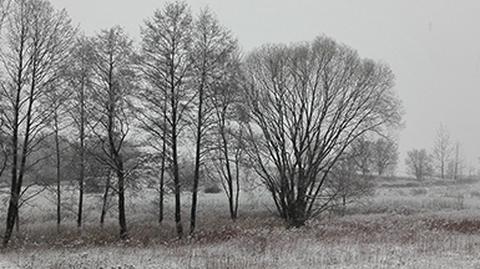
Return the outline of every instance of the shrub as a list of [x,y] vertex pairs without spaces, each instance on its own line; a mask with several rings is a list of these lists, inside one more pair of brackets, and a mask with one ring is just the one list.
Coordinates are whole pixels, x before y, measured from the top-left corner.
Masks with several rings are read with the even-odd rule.
[[427,191],[426,189],[422,188],[414,188],[413,190],[412,188],[410,192],[412,196],[425,195],[426,195]]
[[205,186],[204,193],[210,194],[214,194],[222,192],[222,190],[218,185],[214,184],[211,185],[206,187]]
[[474,198],[480,198],[480,192],[478,191],[471,191],[470,194],[471,197]]

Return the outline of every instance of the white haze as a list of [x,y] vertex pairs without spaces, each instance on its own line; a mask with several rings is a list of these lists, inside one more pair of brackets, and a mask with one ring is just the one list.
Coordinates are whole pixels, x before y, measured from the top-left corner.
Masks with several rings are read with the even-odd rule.
[[[233,31],[245,52],[266,42],[292,42],[310,40],[320,34],[325,34],[358,50],[360,55],[389,63],[396,75],[396,89],[403,102],[405,127],[400,134],[401,166],[406,152],[412,148],[432,148],[436,128],[442,123],[449,129],[453,140],[458,140],[469,165],[477,167],[480,154],[480,125],[476,117],[480,114],[480,15],[480,0],[410,0],[406,1],[376,0],[349,1],[345,0],[281,0],[241,0],[234,1],[218,0],[187,1],[195,11],[208,5],[217,15],[222,23]],[[57,8],[65,8],[88,35],[116,24],[122,25],[135,39],[139,40],[139,28],[144,19],[152,15],[154,9],[163,7],[165,1],[143,0],[51,0]]]

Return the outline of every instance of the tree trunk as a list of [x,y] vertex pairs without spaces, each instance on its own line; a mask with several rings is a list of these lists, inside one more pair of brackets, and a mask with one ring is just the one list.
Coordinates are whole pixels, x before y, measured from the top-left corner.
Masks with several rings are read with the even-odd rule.
[[166,145],[165,140],[163,141],[162,150],[162,161],[160,174],[159,191],[159,217],[158,222],[161,223],[163,222],[164,212],[164,183],[165,167],[165,163]]
[[191,214],[190,219],[190,234],[194,233],[196,222],[197,199],[199,180],[200,173],[201,143],[202,134],[203,116],[203,81],[199,91],[199,99],[197,119],[196,142],[195,163],[193,183],[192,194]]
[[[230,161],[230,157],[228,144],[228,140],[225,131],[226,133],[225,126],[225,121],[226,120],[222,119],[220,130],[220,132],[222,139],[222,149],[223,157],[225,160],[225,165],[226,173],[225,178],[227,185],[227,189],[226,189],[229,206],[230,215],[232,220],[236,220],[236,215],[234,201],[234,196],[235,196],[234,192],[234,188],[233,184],[234,184],[231,165]],[[224,116],[226,115],[221,115]]]
[[57,220],[56,218],[57,224],[57,232],[60,228],[61,220],[61,169],[60,148],[59,133],[58,116],[57,111],[55,111],[54,116],[55,140],[56,162],[56,182],[57,186],[56,193],[56,206]]
[[108,197],[110,189],[110,174],[107,176],[106,183],[103,198],[102,208],[101,212],[100,221],[101,226],[103,227],[105,219],[106,214],[108,209]]
[[9,204],[6,222],[6,227],[5,234],[3,240],[3,246],[6,247],[11,237],[15,223],[18,207],[18,200],[13,196],[17,196],[13,193],[12,192],[11,197]]
[[195,159],[195,166],[193,182],[192,195],[191,213],[190,220],[190,234],[193,234],[195,230],[196,222],[197,199],[198,192],[200,163],[200,158],[199,154],[200,148],[200,139],[197,138],[197,148],[196,146],[197,153]]
[[19,209],[21,208],[18,208],[16,214],[16,221],[15,219],[16,227],[16,232],[18,236],[20,233],[20,219],[19,215],[20,211]]
[[[12,139],[12,157],[11,176],[10,197],[7,214],[6,222],[6,226],[5,233],[3,239],[3,246],[6,247],[10,239],[12,234],[16,216],[17,216],[18,207],[21,184],[18,180],[17,176],[18,168],[18,149],[19,131],[20,105],[21,91],[22,87],[21,83],[23,75],[21,68],[19,68],[17,74],[17,86],[16,99],[14,109],[14,117]],[[22,67],[23,65],[23,57],[22,53],[19,53],[19,66]],[[23,51],[23,42],[22,42],[20,52],[24,52]]]
[[384,168],[383,165],[379,165],[378,168],[378,174],[379,176],[383,176],[384,172]]
[[[171,125],[172,155],[173,176],[174,184],[175,206],[175,215],[176,231],[179,238],[183,237],[183,227],[181,221],[181,189],[180,182],[178,161],[177,142],[177,119],[177,112],[178,107],[174,98],[175,94],[175,86],[173,85],[174,77],[172,78],[171,83],[172,83],[171,87],[172,95],[171,99],[172,115]],[[172,76],[175,72],[171,72]]]
[[125,181],[125,176],[123,170],[123,162],[120,158],[119,161],[119,169],[117,170],[118,188],[118,206],[120,233],[120,238],[123,240],[127,239],[128,236],[127,231],[126,217],[125,210],[125,185],[124,179]]
[[[307,218],[307,200],[305,184],[303,183],[304,181],[303,171],[300,168],[299,174],[297,178],[298,183],[296,187],[296,198],[292,195],[287,198],[288,212],[287,222],[289,227],[293,227],[297,228],[305,225]],[[287,190],[288,194],[292,194],[293,189]]]
[[235,162],[236,168],[236,173],[235,177],[236,185],[236,192],[234,202],[235,205],[234,206],[233,215],[232,213],[231,217],[234,222],[237,218],[238,216],[238,210],[240,190],[240,177],[239,173],[240,169],[239,158],[240,158],[237,154]]
[[229,205],[230,215],[232,220],[235,220],[236,218],[234,203],[234,198],[232,193],[229,197]]
[[456,180],[458,179],[459,169],[459,145],[460,144],[456,143],[455,148],[455,155],[454,172],[454,180]]
[[82,85],[80,95],[80,160],[79,183],[79,199],[78,203],[77,222],[77,228],[81,228],[82,224],[83,206],[84,187],[85,173],[85,118],[84,85],[82,79]]
[[306,202],[300,199],[297,199],[290,207],[290,209],[288,215],[289,215],[287,219],[288,225],[291,228],[298,228],[304,226],[307,218],[306,217]]
[[173,162],[174,185],[175,199],[175,217],[176,229],[178,237],[181,238],[183,235],[183,227],[181,221],[181,188],[180,184],[179,171],[177,155],[177,145],[176,136],[174,136],[173,143],[172,142]]
[[162,128],[163,126],[162,149],[162,158],[160,179],[159,186],[159,217],[158,222],[162,224],[164,217],[164,179],[165,175],[166,159],[167,151],[166,142],[167,130],[166,126],[167,120],[167,98],[164,99],[163,117],[163,121]]
[[444,179],[445,178],[444,173],[444,162],[442,159],[441,168],[441,178]]
[[[13,135],[13,157],[12,155],[13,160],[12,165],[11,180],[10,195],[10,199],[7,213],[5,233],[3,239],[3,246],[6,247],[10,239],[12,234],[15,221],[17,215],[19,198],[19,193],[17,193],[17,135]],[[17,134],[17,128],[14,127],[14,133]]]
[[84,173],[85,169],[84,152],[83,145],[81,145],[81,157],[80,166],[79,185],[79,199],[78,203],[77,222],[77,227],[80,228],[82,227],[83,204],[84,188]]
[[[12,155],[13,160],[12,165],[12,180],[10,200],[7,215],[7,223],[3,240],[3,246],[7,245],[11,237],[15,223],[16,217],[18,215],[20,196],[26,164],[32,124],[32,115],[34,91],[36,86],[35,76],[33,76],[30,87],[28,108],[26,113],[25,134],[23,140],[21,156],[20,162],[20,166],[18,167],[18,138],[20,102],[21,85],[18,85],[18,90],[17,92],[14,123],[14,133],[12,137],[13,147],[14,152]],[[36,74],[36,63],[34,60],[32,74]],[[21,79],[21,72],[19,77]],[[17,175],[17,167],[18,169],[18,174]]]

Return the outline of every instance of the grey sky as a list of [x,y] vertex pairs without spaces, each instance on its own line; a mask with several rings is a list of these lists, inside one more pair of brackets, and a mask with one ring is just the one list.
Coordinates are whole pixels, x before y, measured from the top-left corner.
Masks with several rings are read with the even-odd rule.
[[[406,125],[400,135],[400,144],[402,153],[417,146],[431,149],[436,129],[442,122],[448,129],[453,139],[461,141],[463,151],[470,164],[477,165],[480,154],[480,120],[476,120],[480,112],[480,1],[476,0],[349,0],[281,0],[193,0],[189,2],[194,12],[208,5],[225,25],[236,35],[245,51],[267,42],[289,42],[309,40],[320,34],[325,34],[358,50],[361,56],[384,61],[391,66],[397,77],[396,89],[403,103],[406,114],[404,118]],[[164,1],[152,0],[51,0],[58,8],[66,8],[74,20],[89,34],[116,24],[122,25],[138,40],[139,28],[144,19],[151,16],[154,9],[163,7]],[[404,153],[400,161],[403,165]]]

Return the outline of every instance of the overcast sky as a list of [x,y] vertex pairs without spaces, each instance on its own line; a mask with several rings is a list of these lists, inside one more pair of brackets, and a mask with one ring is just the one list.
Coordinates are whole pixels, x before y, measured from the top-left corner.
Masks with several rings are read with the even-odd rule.
[[[400,134],[401,161],[403,165],[405,152],[412,148],[432,148],[436,130],[443,122],[453,138],[461,143],[463,152],[471,165],[478,166],[480,152],[480,1],[476,0],[312,0],[193,0],[187,1],[195,12],[208,5],[217,15],[221,22],[233,32],[246,52],[266,42],[290,42],[310,40],[323,33],[358,50],[361,56],[383,61],[389,64],[396,75],[396,89],[403,102],[405,127]],[[123,26],[138,41],[140,24],[152,15],[154,9],[163,7],[165,0],[51,0],[59,8],[66,8],[73,19],[88,35],[116,24]]]

